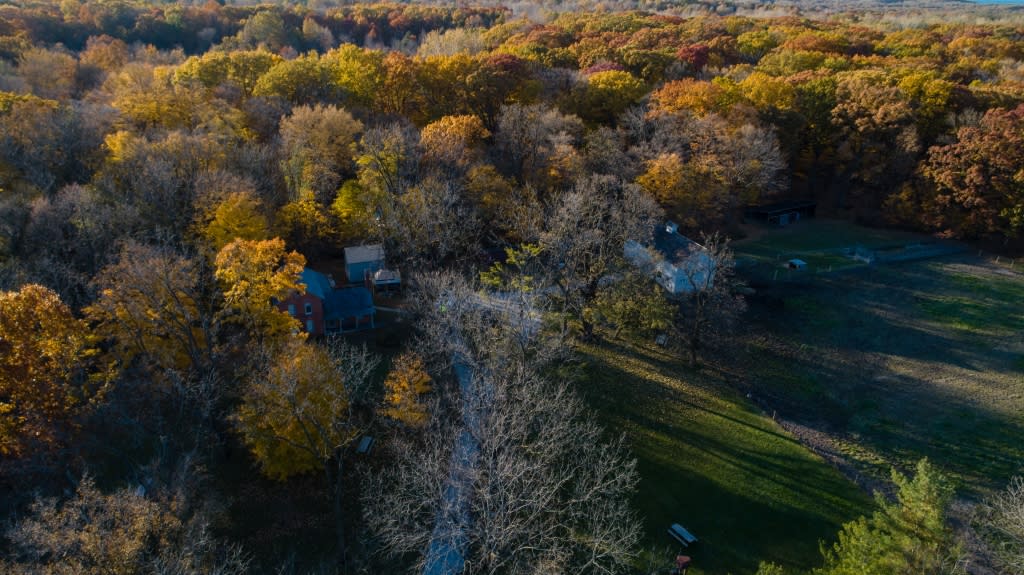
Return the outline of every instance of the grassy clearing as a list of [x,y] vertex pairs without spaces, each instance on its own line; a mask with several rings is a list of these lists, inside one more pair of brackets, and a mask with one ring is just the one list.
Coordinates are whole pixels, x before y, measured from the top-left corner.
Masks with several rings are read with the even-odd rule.
[[936,287],[943,288],[922,298],[919,304],[932,321],[960,330],[993,336],[1011,336],[1016,333],[1024,332],[1024,281],[1010,273],[1005,276],[992,273],[977,275],[959,272],[946,273],[946,269],[939,263],[929,267],[945,281]]
[[836,446],[862,472],[884,480],[892,464],[905,469],[925,455],[960,481],[963,495],[974,497],[1024,471],[1024,277],[972,257],[960,256],[938,260],[868,268],[835,276],[823,275],[803,285],[781,285],[762,289],[762,301],[784,302],[782,306],[753,303],[752,310],[762,330],[745,338],[744,364],[753,386],[786,418],[829,434]]
[[696,559],[692,574],[752,573],[760,560],[771,560],[790,567],[808,568],[819,563],[818,540],[832,540],[842,523],[870,510],[870,501],[859,489],[821,459],[811,453],[775,423],[754,410],[750,403],[711,376],[696,374],[682,368],[679,359],[654,350],[607,343],[580,348],[586,366],[585,396],[613,432],[626,432],[639,465],[641,480],[636,506],[644,518],[649,545],[662,549],[672,546],[666,557],[679,550],[664,532],[673,521],[683,524],[702,541],[685,552]]
[[[864,267],[864,263],[846,256],[844,250],[858,246],[873,249],[895,246],[922,240],[921,236],[899,231],[863,228],[842,220],[809,219],[784,228],[769,228],[751,225],[746,227],[747,237],[734,243],[734,248],[738,261],[748,269],[748,274],[758,279],[790,280],[804,277],[808,275]],[[808,266],[806,270],[795,272],[783,269],[782,264],[793,257],[804,260]]]
[[746,252],[783,254],[789,252],[827,252],[853,246],[861,246],[874,249],[922,240],[921,235],[895,230],[865,228],[844,220],[808,219],[784,228],[767,228],[759,226],[751,226],[747,227],[748,237],[735,243],[737,252]]

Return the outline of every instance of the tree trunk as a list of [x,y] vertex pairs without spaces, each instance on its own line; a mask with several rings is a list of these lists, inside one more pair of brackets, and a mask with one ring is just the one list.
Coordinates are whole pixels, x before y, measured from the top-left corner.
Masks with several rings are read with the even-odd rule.
[[700,339],[702,326],[698,313],[698,317],[694,318],[689,340],[690,362],[691,367],[696,367],[698,363],[698,354],[700,346]]
[[337,554],[338,565],[343,573],[347,572],[347,552],[342,509],[343,495],[343,482],[342,478],[343,468],[343,460],[340,453],[337,456],[337,466],[333,479],[331,473],[329,464],[325,466],[326,473],[328,481],[328,488],[332,490],[333,508],[335,523]]
[[585,314],[580,313],[578,318],[581,323],[582,333],[582,337],[583,341],[593,341],[594,337],[594,327],[593,323],[589,321],[585,318]]

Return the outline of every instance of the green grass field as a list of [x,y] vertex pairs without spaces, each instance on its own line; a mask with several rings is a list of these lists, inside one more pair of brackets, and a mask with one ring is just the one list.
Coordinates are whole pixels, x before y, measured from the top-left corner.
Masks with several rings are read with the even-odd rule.
[[584,394],[613,433],[626,433],[638,462],[641,481],[635,504],[644,518],[648,546],[661,549],[666,558],[681,550],[665,532],[671,523],[680,522],[701,540],[685,552],[694,558],[693,574],[753,573],[762,559],[806,569],[819,563],[818,541],[833,540],[842,523],[871,510],[868,497],[827,463],[812,453],[767,417],[760,415],[751,404],[712,376],[696,374],[682,367],[679,359],[658,351],[621,344],[604,343],[579,349],[586,364]]
[[[804,282],[762,282],[753,298],[744,328],[724,353],[707,361],[727,374],[708,368],[698,373],[683,366],[686,362],[659,349],[618,342],[595,344],[579,349],[587,366],[583,392],[606,425],[628,435],[642,475],[636,505],[646,521],[647,545],[668,556],[679,550],[664,531],[678,521],[702,540],[685,552],[695,558],[694,574],[752,573],[761,559],[796,568],[810,568],[820,561],[818,542],[832,540],[842,523],[870,511],[871,499],[850,478],[867,488],[886,488],[892,467],[908,472],[920,457],[928,457],[958,483],[960,497],[975,499],[1024,471],[1024,272],[962,253],[909,263],[867,265],[853,262],[835,273],[808,273]],[[913,234],[863,229],[847,223],[819,220],[779,230],[761,229],[735,247],[738,256],[760,259],[773,269],[778,258],[800,256],[811,264],[838,257],[838,248],[855,245],[877,248],[930,239]],[[748,391],[763,409],[777,411],[779,422],[799,434],[799,441],[743,397]],[[808,449],[825,453],[842,467],[843,474]]]
[[[863,267],[864,263],[844,255],[843,250],[859,246],[870,249],[877,249],[921,240],[923,236],[901,231],[864,228],[843,220],[810,219],[782,228],[772,228],[755,225],[744,226],[747,237],[736,241],[733,245],[738,264],[760,279],[793,279],[807,275]],[[807,262],[807,269],[800,272],[790,272],[782,268],[782,264],[792,258],[798,258]]]
[[[749,389],[754,389],[787,419],[823,432],[860,472],[884,481],[892,464],[907,469],[920,457],[928,456],[962,483],[961,494],[973,498],[1024,471],[1024,272],[964,253],[915,262],[855,266],[838,273],[805,274],[801,283],[763,281],[763,274],[750,276],[760,282],[751,307],[752,330],[742,338],[744,352],[735,359],[743,364]],[[776,258],[791,253],[825,254],[841,246],[858,245],[873,248],[928,241],[932,238],[903,232],[868,229],[838,221],[812,220],[782,229],[752,228],[751,235],[734,246],[739,257]]]
[[767,288],[784,306],[752,308],[763,330],[746,338],[745,362],[752,386],[761,390],[786,418],[828,433],[836,444],[862,472],[884,480],[891,464],[906,469],[926,455],[960,482],[962,495],[973,497],[1004,484],[1012,475],[1024,472],[1024,333],[1024,276],[968,255],[950,258],[871,268],[830,276],[821,276],[806,285]]

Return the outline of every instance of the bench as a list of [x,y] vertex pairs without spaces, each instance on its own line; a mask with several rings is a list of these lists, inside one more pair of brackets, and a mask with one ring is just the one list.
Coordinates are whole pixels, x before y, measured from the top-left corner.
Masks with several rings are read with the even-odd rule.
[[672,537],[685,547],[698,541],[698,539],[683,527],[678,524],[673,524],[668,530],[669,535]]

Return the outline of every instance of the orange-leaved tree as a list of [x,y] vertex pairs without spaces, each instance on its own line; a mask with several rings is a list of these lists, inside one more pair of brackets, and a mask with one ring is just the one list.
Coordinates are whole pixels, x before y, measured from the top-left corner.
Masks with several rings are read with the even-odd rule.
[[86,368],[95,353],[91,345],[91,337],[86,323],[76,318],[55,292],[41,285],[29,284],[16,291],[0,293],[0,456],[18,456],[41,445],[48,447],[58,445],[74,425],[75,417],[97,391],[91,384]]

